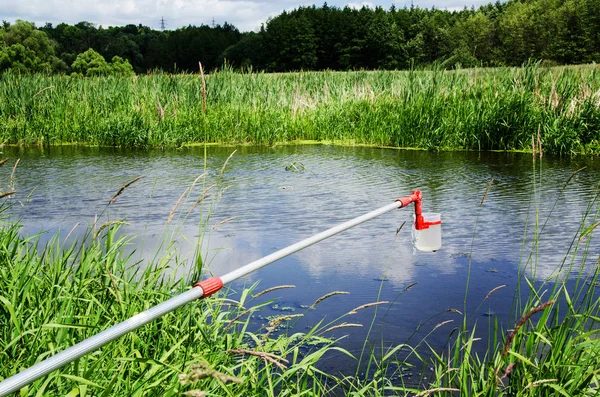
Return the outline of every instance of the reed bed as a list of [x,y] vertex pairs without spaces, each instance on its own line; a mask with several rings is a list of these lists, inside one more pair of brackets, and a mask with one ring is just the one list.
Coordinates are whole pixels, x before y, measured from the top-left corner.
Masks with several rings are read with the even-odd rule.
[[77,144],[136,147],[174,147],[197,143],[219,143],[268,145],[306,140],[354,144],[442,150],[531,150],[532,137],[537,135],[545,153],[600,153],[600,68],[596,65],[580,67],[542,68],[534,63],[521,68],[474,69],[462,70],[400,71],[308,72],[283,74],[239,73],[227,69],[211,73],[204,79],[198,74],[176,75],[157,73],[130,78],[114,77],[85,78],[62,76],[22,76],[7,72],[0,76],[0,142],[6,144]]

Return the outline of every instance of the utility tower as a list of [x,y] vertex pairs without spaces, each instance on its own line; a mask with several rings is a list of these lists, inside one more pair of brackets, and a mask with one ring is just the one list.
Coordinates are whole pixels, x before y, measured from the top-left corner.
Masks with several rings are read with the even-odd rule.
[[215,26],[215,20],[213,16],[212,21],[212,28],[216,27]]
[[164,31],[166,27],[166,23],[165,22],[164,17],[161,17],[160,24],[160,29]]

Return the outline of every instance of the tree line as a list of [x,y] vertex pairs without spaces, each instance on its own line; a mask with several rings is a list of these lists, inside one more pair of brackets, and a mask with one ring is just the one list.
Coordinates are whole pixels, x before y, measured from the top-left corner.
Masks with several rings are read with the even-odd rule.
[[102,28],[85,21],[71,26],[63,23],[35,28],[31,23],[20,21],[12,25],[5,21],[0,29],[0,70],[15,69],[25,72],[40,71],[70,73],[78,57],[90,49],[94,49],[93,57],[113,60],[117,71],[127,62],[137,74],[159,69],[167,72],[196,71],[200,60],[208,71],[227,63],[235,68],[282,72],[300,70],[403,69],[437,64],[445,68],[487,66],[516,66],[533,59],[542,60],[550,64],[576,64],[600,61],[600,0],[507,0],[475,8],[452,11],[414,7],[406,8],[346,8],[329,7],[326,3],[321,6],[301,7],[268,20],[257,32],[241,32],[232,24],[189,26],[170,31],[157,31],[141,25],[132,25]]

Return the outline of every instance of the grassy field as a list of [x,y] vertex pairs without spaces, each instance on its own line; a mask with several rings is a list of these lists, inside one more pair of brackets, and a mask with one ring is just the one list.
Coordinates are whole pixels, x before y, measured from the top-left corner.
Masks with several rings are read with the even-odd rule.
[[301,140],[440,150],[531,150],[532,139],[541,141],[544,152],[560,154],[600,152],[600,67],[596,65],[577,67],[541,68],[534,64],[523,68],[476,69],[452,71],[312,72],[283,74],[237,73],[227,70],[206,75],[206,90],[199,75],[169,75],[160,73],[130,78],[109,77],[95,78],[24,76],[8,73],[0,74],[0,142],[7,144],[76,144],[137,147],[175,147],[197,143],[233,143],[270,145]]

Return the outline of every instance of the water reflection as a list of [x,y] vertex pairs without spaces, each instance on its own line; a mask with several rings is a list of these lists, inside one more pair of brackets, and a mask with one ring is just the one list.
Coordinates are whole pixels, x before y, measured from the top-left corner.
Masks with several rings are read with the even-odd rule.
[[[429,330],[438,322],[454,317],[445,310],[463,306],[468,260],[472,253],[470,306],[473,311],[489,291],[502,283],[508,285],[486,303],[486,309],[507,320],[519,264],[525,262],[534,246],[534,227],[548,223],[539,241],[537,264],[527,271],[541,281],[553,274],[566,255],[594,195],[600,161],[595,158],[545,158],[534,165],[531,155],[512,153],[447,153],[319,146],[288,146],[280,147],[207,147],[165,152],[62,147],[47,149],[7,148],[4,153],[20,160],[15,184],[22,204],[14,207],[15,215],[23,220],[27,232],[62,230],[64,236],[76,223],[82,223],[73,235],[82,235],[98,215],[100,221],[124,219],[131,225],[124,227],[125,233],[138,236],[131,245],[141,257],[150,258],[173,237],[180,260],[193,267],[193,251],[200,246],[209,272],[220,275],[337,224],[387,204],[417,188],[424,194],[424,211],[443,213],[443,248],[436,253],[415,252],[410,242],[411,208],[392,212],[287,258],[240,281],[234,288],[259,280],[262,289],[281,284],[295,284],[298,288],[281,292],[282,303],[300,307],[333,290],[347,290],[351,295],[324,304],[314,316],[337,317],[364,303],[383,299],[394,303],[384,310],[385,338],[390,343],[403,343],[421,321],[437,315]],[[229,186],[213,208],[208,200],[186,215],[202,192],[218,180],[222,165],[235,148],[219,186],[208,193],[217,198],[219,191]],[[181,194],[206,170],[193,193],[181,203],[170,227],[164,225]],[[140,175],[144,177],[125,191],[115,205],[106,206],[111,197],[124,183]],[[353,330],[347,344],[360,346],[365,330]],[[287,164],[302,163],[306,169],[296,173],[285,169]],[[373,313],[366,311],[355,319],[368,324]],[[482,196],[492,177],[495,181],[481,207]],[[563,186],[575,170],[588,167],[574,176],[562,194]],[[593,241],[588,250],[597,258],[599,246]],[[208,211],[211,217],[207,225],[199,224]],[[409,291],[403,289],[412,282],[420,283]],[[218,222],[236,217],[211,231]],[[211,232],[206,236],[199,232],[206,226]],[[7,178],[11,169],[0,169]],[[405,221],[405,225],[396,237],[396,230]],[[186,270],[181,267],[178,274],[184,277]],[[442,345],[448,333],[439,336]]]

